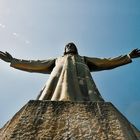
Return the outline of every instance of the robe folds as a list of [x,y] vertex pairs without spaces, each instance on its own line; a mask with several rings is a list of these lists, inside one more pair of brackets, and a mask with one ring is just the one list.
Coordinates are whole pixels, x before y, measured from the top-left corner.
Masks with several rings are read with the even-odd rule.
[[64,101],[104,101],[99,92],[93,79],[91,75],[91,72],[112,69],[129,63],[133,60],[127,55],[125,55],[113,58],[96,58],[77,55],[72,54],[68,54],[57,58],[44,60],[24,60],[16,59],[14,58],[10,65],[12,67],[29,72],[37,72],[41,73],[50,74],[50,77],[41,91],[37,99],[40,100]]

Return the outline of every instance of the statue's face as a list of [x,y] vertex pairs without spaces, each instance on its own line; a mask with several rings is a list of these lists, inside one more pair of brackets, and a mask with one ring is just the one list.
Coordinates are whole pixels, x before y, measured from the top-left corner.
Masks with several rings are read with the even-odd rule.
[[66,55],[67,54],[72,53],[76,54],[77,53],[77,49],[74,43],[70,43],[66,45],[65,50]]

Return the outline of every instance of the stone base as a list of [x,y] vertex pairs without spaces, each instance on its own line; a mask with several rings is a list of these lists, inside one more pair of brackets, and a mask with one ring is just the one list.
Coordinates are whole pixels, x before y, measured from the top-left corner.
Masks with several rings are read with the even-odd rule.
[[111,103],[105,102],[81,102],[49,101],[40,101],[36,100],[34,101],[30,101],[6,124],[0,131],[0,139],[3,140],[140,140],[140,132],[134,127],[130,123]]

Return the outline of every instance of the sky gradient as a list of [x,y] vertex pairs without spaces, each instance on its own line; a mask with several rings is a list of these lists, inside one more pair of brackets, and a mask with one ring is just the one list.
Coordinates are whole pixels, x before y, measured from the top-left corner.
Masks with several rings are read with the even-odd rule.
[[[16,0],[0,0],[0,50],[10,52],[15,58],[26,59],[31,59],[35,60],[40,59],[55,58],[63,54],[65,44],[72,41],[76,44],[80,55],[94,57],[113,57],[129,53],[132,50],[136,48],[140,48],[140,0],[63,0],[26,0],[22,1]],[[135,59],[131,64],[111,70],[92,73],[93,79],[94,79],[101,94],[106,101],[111,102],[126,116],[129,121],[133,123],[136,127],[140,129],[140,79],[140,59]],[[29,73],[11,68],[7,62],[0,61],[0,128],[24,105],[31,99],[35,99],[47,80],[49,75],[34,73]]]

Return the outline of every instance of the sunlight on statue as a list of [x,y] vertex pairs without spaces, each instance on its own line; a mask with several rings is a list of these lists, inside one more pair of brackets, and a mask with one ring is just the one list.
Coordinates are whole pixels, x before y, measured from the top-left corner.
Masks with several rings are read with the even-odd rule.
[[91,72],[112,69],[132,62],[132,59],[140,57],[140,50],[138,49],[134,49],[133,51],[126,55],[122,55],[118,57],[112,58],[102,58],[104,59],[92,57],[82,56],[79,55],[78,52],[76,45],[73,43],[69,43],[65,46],[64,55],[57,58],[44,60],[24,60],[13,58],[8,52],[4,52],[6,53],[0,51],[0,59],[4,60],[5,62],[9,62],[11,67],[29,72],[37,72],[41,73],[50,74],[50,76],[47,82],[44,87],[41,91],[37,98],[37,100],[41,100],[62,101],[104,101],[104,100],[101,96],[91,75]]

